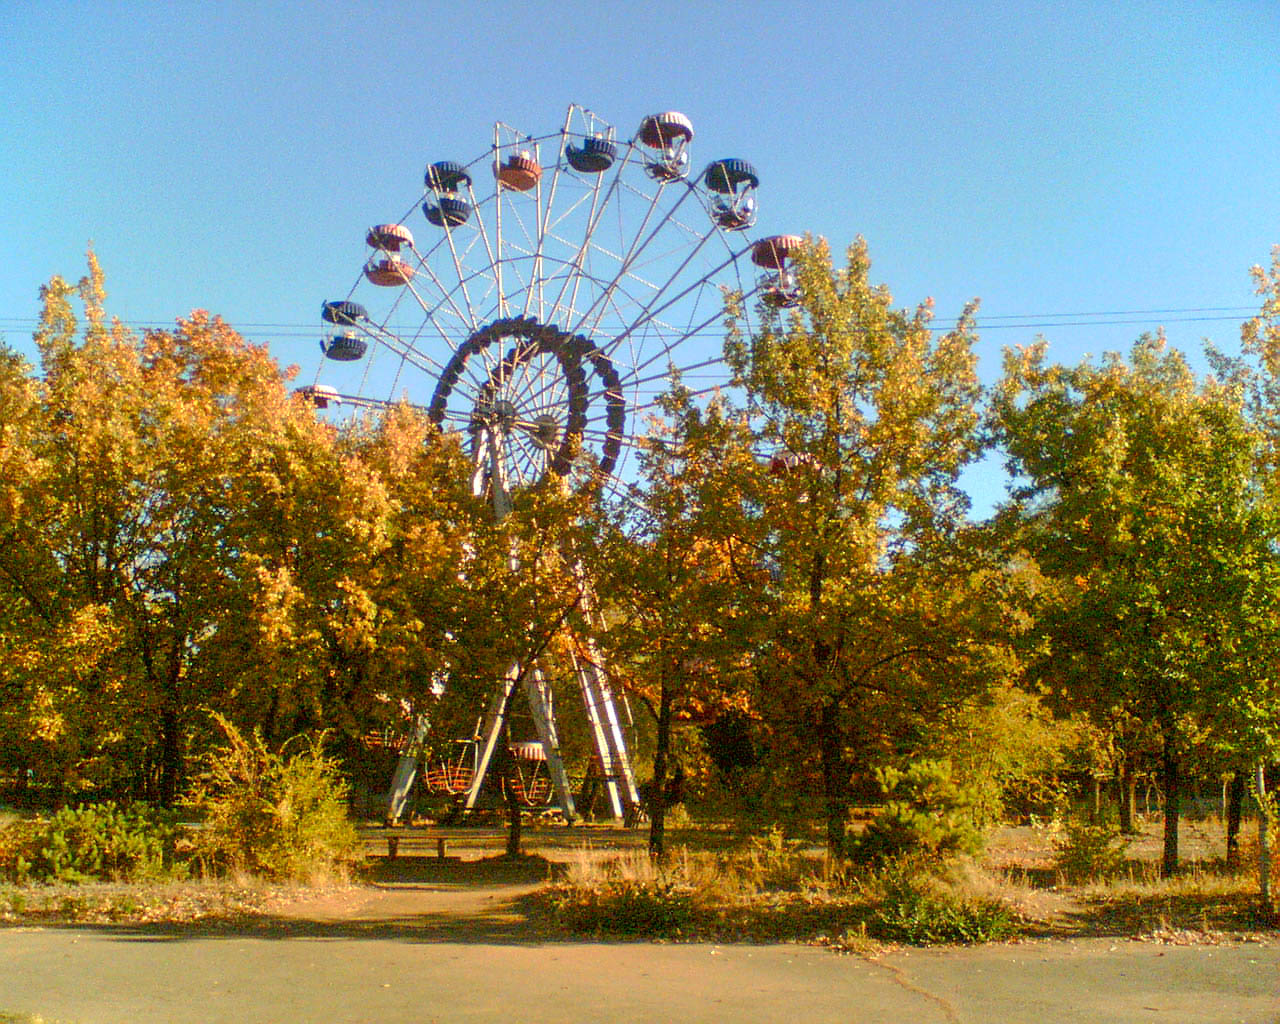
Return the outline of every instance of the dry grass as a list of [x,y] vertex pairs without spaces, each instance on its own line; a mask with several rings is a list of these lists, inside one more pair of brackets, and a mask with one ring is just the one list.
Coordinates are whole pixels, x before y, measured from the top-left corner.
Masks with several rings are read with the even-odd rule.
[[256,879],[242,878],[232,880],[138,884],[96,883],[73,885],[0,886],[0,924],[27,923],[66,923],[89,924],[122,923],[167,923],[180,924],[242,922],[263,915],[284,901],[312,896],[320,890],[314,886],[267,885]]
[[837,880],[832,878],[825,858],[821,853],[803,849],[796,843],[783,839],[779,833],[771,832],[761,839],[750,841],[743,849],[730,851],[691,850],[687,845],[674,848],[662,864],[655,863],[642,849],[613,854],[592,850],[577,851],[569,858],[564,880],[569,885],[586,887],[618,881],[654,885],[681,885],[705,894],[708,898],[731,899],[768,892],[829,892]]
[[[655,864],[642,850],[602,857],[598,851],[585,851],[569,860],[563,883],[546,890],[543,901],[563,917],[573,918],[576,930],[645,935],[652,925],[676,923],[664,933],[667,937],[727,941],[829,940],[863,929],[871,907],[865,892],[830,875],[824,857],[785,841],[775,832],[736,851],[699,851],[677,846],[662,865]],[[617,907],[623,907],[635,920],[619,920]],[[583,908],[599,913],[594,917],[568,908]]]
[[[984,857],[959,862],[931,883],[938,892],[974,906],[1002,904],[1012,909],[1026,934],[1051,937],[1118,936],[1155,938],[1165,941],[1217,941],[1269,933],[1270,924],[1259,917],[1250,838],[1246,831],[1241,846],[1243,871],[1226,871],[1221,855],[1224,839],[1220,821],[1186,822],[1180,837],[1184,870],[1169,880],[1160,876],[1161,823],[1148,821],[1138,836],[1130,837],[1108,875],[1072,883],[1059,869],[1064,830],[1050,827],[995,829]],[[570,859],[561,893],[641,889],[686,894],[693,909],[688,927],[695,935],[750,939],[776,936],[833,941],[843,945],[865,940],[866,926],[881,896],[875,876],[833,874],[819,851],[800,847],[774,833],[733,850],[700,851],[677,847],[665,864],[656,867],[641,850],[608,855],[594,849]]]
[[1242,831],[1240,871],[1228,871],[1223,860],[1225,841],[1222,823],[1213,818],[1185,824],[1179,836],[1183,868],[1174,878],[1161,878],[1162,833],[1160,820],[1149,821],[1125,845],[1122,862],[1114,873],[1073,884],[1056,868],[1055,854],[1062,832],[1052,828],[1004,828],[994,833],[982,866],[971,868],[972,884],[1001,895],[1022,914],[1031,933],[1044,935],[1153,936],[1177,932],[1213,936],[1250,934],[1270,927],[1259,915],[1256,873],[1256,841],[1247,829]]

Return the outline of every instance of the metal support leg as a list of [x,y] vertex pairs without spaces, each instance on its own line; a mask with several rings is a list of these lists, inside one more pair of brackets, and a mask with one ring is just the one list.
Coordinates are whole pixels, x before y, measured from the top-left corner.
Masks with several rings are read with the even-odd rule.
[[572,823],[577,814],[567,774],[560,751],[550,690],[540,669],[535,665],[525,676],[526,692],[534,723],[547,758],[547,766],[555,794],[565,818]]
[[584,706],[592,729],[593,737],[613,815],[619,821],[627,820],[631,810],[639,805],[639,797],[630,760],[610,686],[598,663],[598,656],[588,642],[584,657],[573,654],[574,669],[582,692]]
[[413,735],[399,757],[387,800],[386,823],[390,825],[397,823],[404,812],[410,791],[415,780],[427,728],[426,716],[418,715],[415,722]]
[[495,692],[485,718],[474,774],[464,800],[464,810],[473,810],[480,794],[495,750],[501,741],[509,699],[520,673],[518,665],[513,664],[507,671],[503,684]]

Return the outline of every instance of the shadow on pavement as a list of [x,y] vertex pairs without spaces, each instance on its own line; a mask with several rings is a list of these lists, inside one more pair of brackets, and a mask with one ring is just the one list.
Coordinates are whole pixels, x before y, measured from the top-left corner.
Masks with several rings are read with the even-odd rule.
[[373,919],[314,920],[268,914],[184,923],[162,922],[73,923],[55,922],[38,924],[39,929],[89,932],[129,941],[152,942],[174,942],[215,939],[362,939],[431,944],[472,944],[532,946],[558,942],[582,942],[583,938],[568,935],[534,913],[527,915],[520,905],[527,897],[518,897],[495,906],[491,912],[462,914],[454,912],[423,913]]
[[543,883],[558,880],[564,876],[566,866],[534,854],[517,858],[489,857],[473,860],[463,860],[458,857],[411,856],[370,859],[361,877],[375,885],[407,885],[418,883],[464,887]]
[[190,921],[130,921],[92,922],[34,918],[25,919],[21,926],[51,930],[84,931],[131,941],[172,942],[200,939],[293,939],[300,938],[398,940],[417,943],[535,945],[550,942],[583,941],[555,926],[535,894],[545,885],[563,876],[564,866],[537,856],[467,860],[450,857],[404,856],[371,861],[357,888],[305,893],[302,899],[283,902],[278,909],[202,918]]

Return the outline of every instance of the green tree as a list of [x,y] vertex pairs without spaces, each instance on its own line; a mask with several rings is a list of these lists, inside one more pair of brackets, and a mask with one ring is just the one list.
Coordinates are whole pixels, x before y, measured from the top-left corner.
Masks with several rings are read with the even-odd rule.
[[1272,525],[1255,483],[1259,438],[1243,414],[1243,394],[1237,383],[1197,378],[1180,354],[1167,350],[1161,337],[1143,337],[1125,359],[1116,354],[1071,368],[1047,364],[1045,344],[1006,353],[1004,374],[992,403],[992,422],[1017,485],[1004,515],[1016,521],[1022,542],[1049,582],[1036,631],[1042,643],[1039,676],[1102,727],[1121,720],[1150,729],[1158,739],[1165,806],[1163,870],[1176,871],[1183,766],[1208,729],[1222,735],[1242,718],[1223,711],[1257,695],[1258,668],[1274,658],[1276,574],[1271,546]]
[[802,752],[816,744],[830,850],[842,850],[855,772],[868,779],[875,764],[889,763],[912,741],[922,722],[984,685],[985,619],[999,613],[999,606],[980,599],[1002,578],[964,529],[965,499],[957,485],[958,473],[980,450],[971,308],[951,331],[934,333],[927,304],[912,311],[894,310],[888,290],[871,285],[865,243],[849,248],[847,267],[835,271],[825,243],[810,244],[798,257],[799,309],[766,312],[763,327],[749,338],[732,326],[726,350],[736,386],[744,389],[754,446],[774,455],[725,485],[739,490],[748,516],[754,516],[772,577],[755,597],[767,631],[761,654],[761,713],[786,729]]

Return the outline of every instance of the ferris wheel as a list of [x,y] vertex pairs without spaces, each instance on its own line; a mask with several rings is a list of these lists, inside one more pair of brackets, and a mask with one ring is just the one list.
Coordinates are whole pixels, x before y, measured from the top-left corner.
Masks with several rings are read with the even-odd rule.
[[[722,322],[729,293],[784,308],[799,301],[791,260],[803,241],[793,234],[748,239],[756,218],[759,177],[751,163],[737,157],[711,160],[699,173],[692,172],[693,124],[674,110],[646,116],[629,140],[591,110],[572,104],[558,131],[532,136],[498,122],[487,150],[469,161],[442,159],[427,165],[421,192],[400,218],[368,229],[364,264],[348,296],[323,302],[323,360],[314,382],[298,390],[318,407],[385,408],[404,401],[419,408],[442,430],[460,435],[472,459],[472,490],[490,501],[497,517],[509,511],[511,493],[552,475],[595,474],[615,493],[627,490],[630,457],[647,417],[675,373],[695,395],[724,383]],[[546,762],[555,796],[571,818],[573,807],[541,673],[513,670],[491,707],[470,768],[436,772],[437,777],[462,780],[469,808],[479,793],[515,680],[525,678],[542,751],[528,758]],[[619,817],[638,800],[611,691],[595,657],[586,652],[577,673],[615,813]],[[392,799],[410,771],[403,761]]]
[[690,174],[693,124],[677,111],[650,115],[628,141],[595,113],[574,105],[555,133],[532,137],[499,122],[487,151],[467,162],[440,160],[426,167],[423,191],[398,222],[375,225],[366,233],[367,259],[348,297],[324,302],[323,367],[305,393],[318,404],[382,407],[402,401],[421,407],[441,429],[463,435],[477,468],[477,483],[500,504],[511,490],[582,467],[616,483],[626,479],[628,458],[646,417],[675,370],[695,394],[724,382],[721,361],[726,290],[786,306],[795,300],[789,258],[801,239],[780,235],[753,243],[744,236],[755,220],[758,174],[749,162],[735,158],[712,160],[699,174]]

